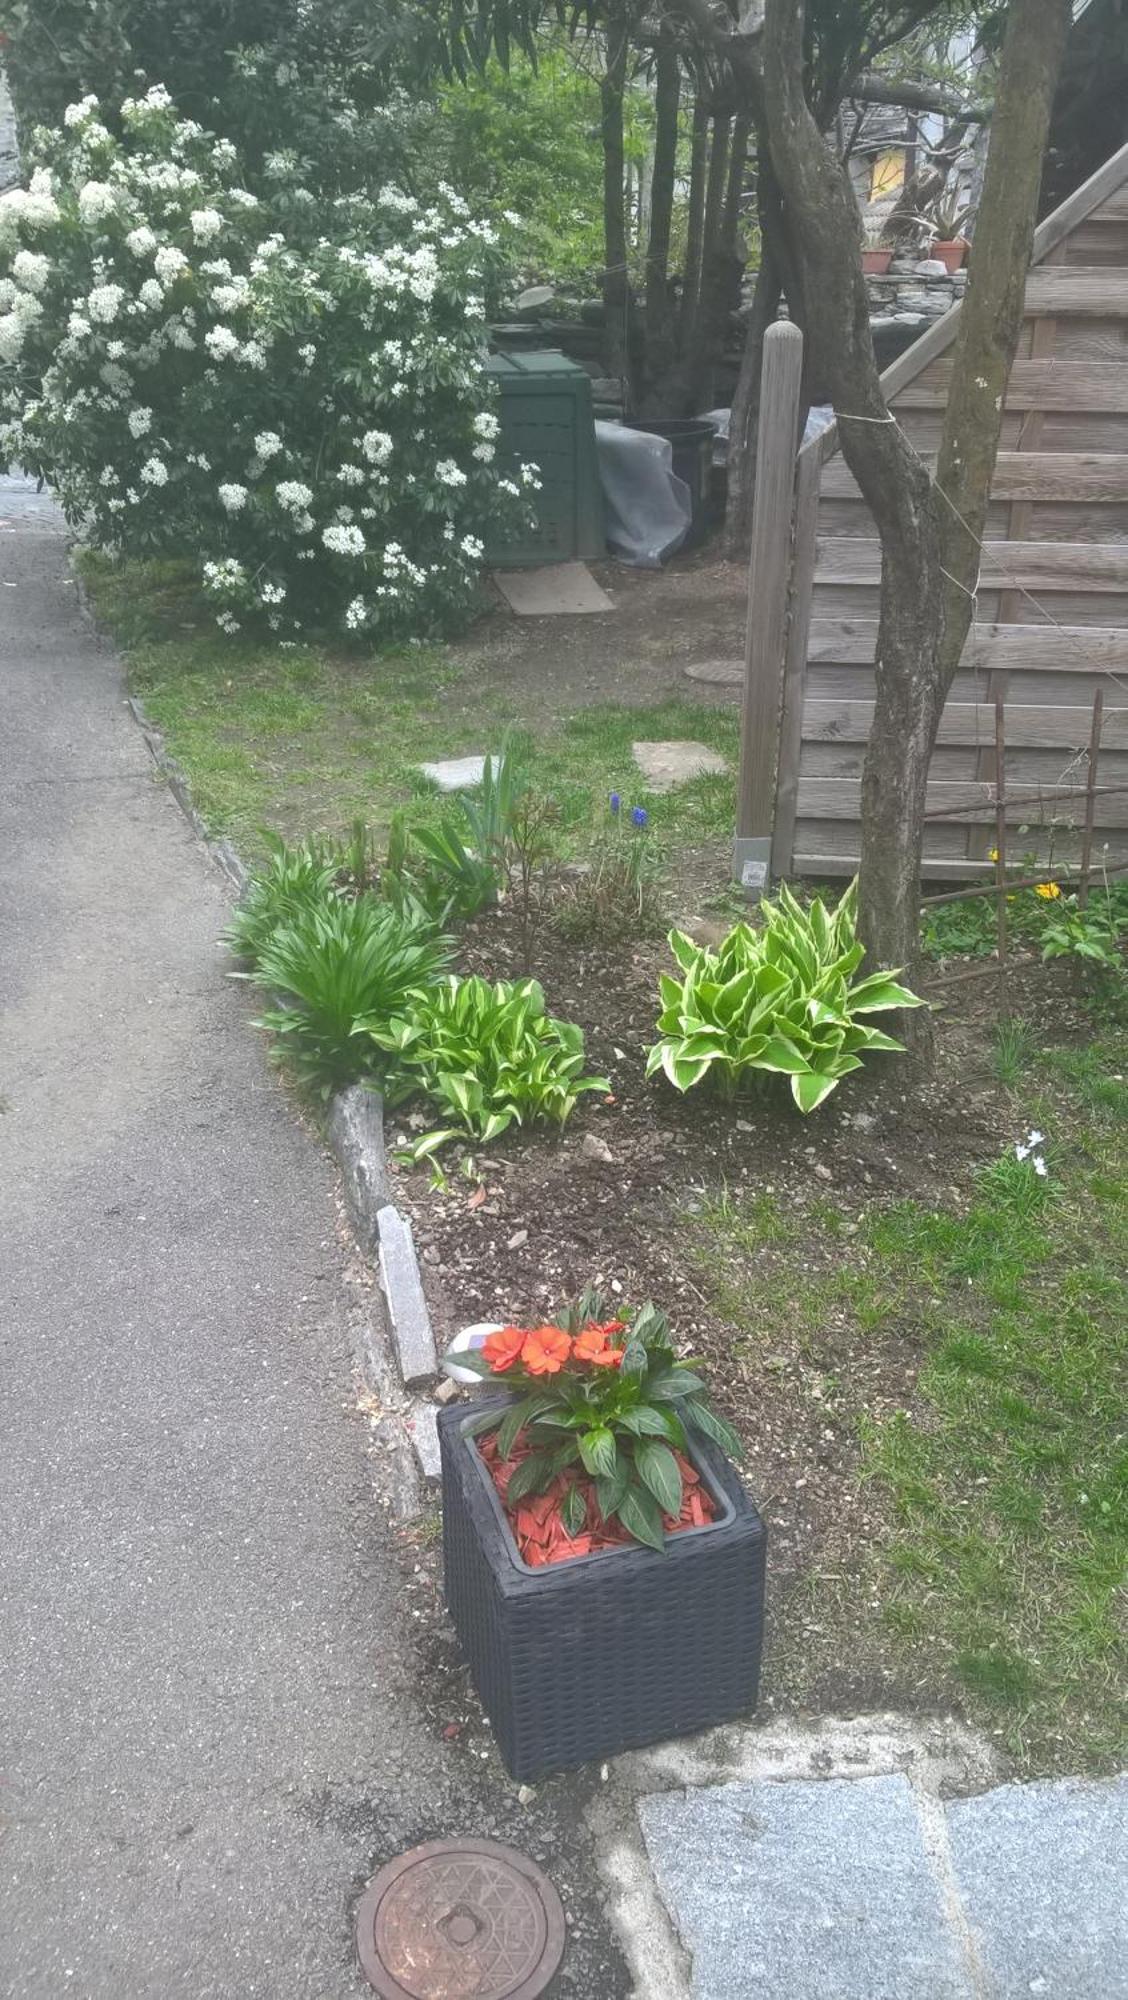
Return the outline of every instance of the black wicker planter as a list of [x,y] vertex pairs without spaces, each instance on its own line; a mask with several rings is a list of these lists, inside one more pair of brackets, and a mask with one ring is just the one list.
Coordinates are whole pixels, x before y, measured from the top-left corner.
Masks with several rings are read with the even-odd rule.
[[762,1641],[766,1530],[723,1453],[695,1439],[692,1456],[721,1508],[716,1522],[670,1536],[664,1553],[638,1546],[610,1550],[536,1569],[523,1563],[484,1463],[462,1429],[469,1419],[464,1405],[440,1413],[445,1590],[448,1607],[509,1771],[520,1782],[749,1714],[756,1704]]

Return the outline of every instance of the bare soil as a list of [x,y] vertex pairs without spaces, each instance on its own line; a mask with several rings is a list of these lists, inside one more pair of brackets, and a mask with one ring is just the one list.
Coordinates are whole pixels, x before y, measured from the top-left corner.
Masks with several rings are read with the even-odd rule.
[[[669,963],[665,945],[565,947],[544,928],[535,940],[530,970],[542,980],[551,1010],[584,1026],[590,1071],[612,1080],[609,1097],[585,1097],[563,1135],[512,1134],[476,1154],[477,1179],[465,1178],[451,1158],[446,1192],[432,1191],[422,1170],[403,1173],[396,1196],[411,1217],[441,1347],[460,1326],[479,1321],[536,1323],[591,1280],[632,1305],[652,1298],[669,1313],[683,1351],[702,1358],[715,1400],[746,1441],[745,1477],[769,1524],[771,1653],[765,1707],[864,1705],[892,1701],[928,1705],[936,1698],[926,1686],[904,1686],[885,1660],[843,1649],[841,1627],[811,1618],[809,1583],[849,1574],[854,1591],[883,1521],[883,1498],[859,1480],[858,1417],[864,1412],[879,1419],[910,1404],[923,1351],[910,1313],[861,1332],[846,1313],[831,1308],[816,1328],[749,1325],[711,1263],[710,1238],[694,1219],[725,1190],[768,1196],[787,1225],[787,1242],[766,1241],[753,1252],[761,1282],[801,1267],[814,1277],[848,1254],[863,1211],[904,1198],[955,1209],[967,1201],[973,1169],[996,1156],[1011,1133],[1015,1110],[988,1067],[989,1033],[999,1002],[991,977],[953,988],[938,1020],[935,1068],[922,1082],[899,1057],[876,1058],[808,1121],[795,1112],[784,1086],[731,1106],[697,1092],[681,1098],[662,1078],[645,1079],[645,1053],[653,1034],[658,970]],[[502,912],[471,925],[463,940],[462,967],[496,978],[524,973],[513,919]],[[1049,1012],[1060,1040],[1067,985],[1035,967],[1012,974],[1012,1006],[1033,1022]],[[825,1401],[819,1384],[831,1380],[837,1390]]]

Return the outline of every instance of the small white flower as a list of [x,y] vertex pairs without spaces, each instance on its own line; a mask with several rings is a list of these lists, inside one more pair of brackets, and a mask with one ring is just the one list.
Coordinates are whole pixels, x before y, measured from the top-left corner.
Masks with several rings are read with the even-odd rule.
[[393,438],[387,433],[380,430],[370,430],[362,437],[362,452],[372,465],[382,466],[387,463],[393,451]]
[[1041,1178],[1047,1177],[1048,1170],[1044,1158],[1039,1155],[1034,1158],[1033,1165],[1035,1173]]
[[275,487],[275,497],[282,508],[296,515],[302,514],[308,507],[313,497],[312,489],[300,481],[282,481]]
[[227,512],[233,514],[239,512],[245,507],[248,496],[248,489],[239,483],[221,483],[218,488],[218,494],[221,504]]
[[84,124],[92,118],[98,109],[98,98],[93,95],[88,95],[81,100],[68,105],[64,112],[64,124],[71,128]]
[[307,343],[297,350],[299,358],[307,368],[311,367],[316,357],[316,348],[313,343]]
[[116,209],[116,197],[113,189],[107,183],[91,180],[80,189],[78,195],[78,206],[81,219],[87,225],[93,225],[113,214]]
[[445,459],[437,462],[434,469],[436,478],[443,484],[452,488],[464,486],[467,482],[467,476],[453,460]]
[[358,629],[366,623],[369,615],[367,605],[362,597],[356,596],[347,606],[344,614],[346,626],[352,630]]
[[126,244],[133,255],[140,258],[153,254],[157,247],[157,238],[153,230],[145,224],[130,230],[126,237]]
[[260,342],[251,340],[242,344],[240,351],[240,358],[247,365],[261,371],[266,369],[267,363],[267,356],[265,348]]
[[217,359],[227,358],[239,351],[240,343],[236,335],[227,326],[219,325],[206,332],[204,344],[210,354]]
[[1017,1141],[1014,1147],[1015,1157],[1020,1162],[1024,1161],[1030,1156],[1031,1150],[1030,1146]]
[[171,285],[185,271],[189,268],[188,259],[184,253],[174,246],[166,245],[158,250],[154,259],[154,266],[158,277],[165,286]]
[[485,411],[477,414],[474,419],[473,428],[475,435],[481,439],[492,440],[497,438],[500,430],[500,424],[496,415],[491,411]]
[[268,582],[261,586],[259,594],[261,602],[266,605],[277,605],[284,601],[287,593],[284,585]]
[[106,284],[93,288],[87,301],[87,309],[91,320],[105,324],[110,324],[117,318],[124,295],[123,287],[115,284]]
[[168,482],[168,469],[164,462],[158,456],[152,456],[142,466],[140,476],[142,483],[162,488]]
[[208,207],[191,211],[190,220],[194,240],[202,244],[207,244],[222,232],[224,226],[223,219],[219,212],[213,208]]
[[484,463],[491,463],[495,456],[495,448],[491,443],[481,442],[473,448],[472,456],[477,461]]
[[352,556],[362,555],[366,549],[365,539],[361,530],[355,526],[342,524],[332,524],[323,531],[321,538],[324,546],[332,552]]
[[43,291],[50,273],[50,261],[47,257],[22,248],[13,259],[12,274],[16,281],[25,291],[37,295]]
[[484,544],[480,539],[468,534],[462,540],[460,545],[463,552],[470,559],[476,561],[480,560],[484,553]]
[[164,295],[162,287],[154,277],[144,281],[139,290],[139,299],[146,306],[152,309],[160,309],[164,303]]
[[1042,1146],[1045,1142],[1045,1137],[1040,1131],[1032,1130],[1027,1134],[1027,1143],[1030,1148]]
[[360,486],[364,484],[366,476],[362,467],[351,463],[347,463],[338,468],[336,477],[342,483],[348,486]]
[[277,455],[284,449],[282,438],[277,433],[270,431],[263,431],[255,435],[254,442],[255,450],[258,457],[265,462]]
[[133,409],[129,414],[127,421],[128,427],[132,436],[138,439],[148,434],[152,425],[152,412],[149,408],[142,406]]

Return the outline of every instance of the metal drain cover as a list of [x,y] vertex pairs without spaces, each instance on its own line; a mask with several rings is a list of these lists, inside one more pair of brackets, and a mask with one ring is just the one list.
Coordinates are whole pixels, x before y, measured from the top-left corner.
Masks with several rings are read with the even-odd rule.
[[545,1990],[562,1960],[565,1942],[565,1921],[559,1895],[544,1874],[522,1854],[493,1841],[441,1840],[418,1847],[396,1858],[376,1875],[363,1894],[356,1919],[359,1960],[368,1979],[383,2000],[536,2000]]

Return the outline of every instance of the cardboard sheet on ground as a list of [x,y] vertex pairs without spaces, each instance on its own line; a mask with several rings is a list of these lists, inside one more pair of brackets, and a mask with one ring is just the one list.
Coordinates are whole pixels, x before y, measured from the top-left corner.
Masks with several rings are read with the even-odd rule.
[[615,610],[613,603],[582,562],[569,562],[539,568],[493,572],[493,582],[516,616],[605,613]]

